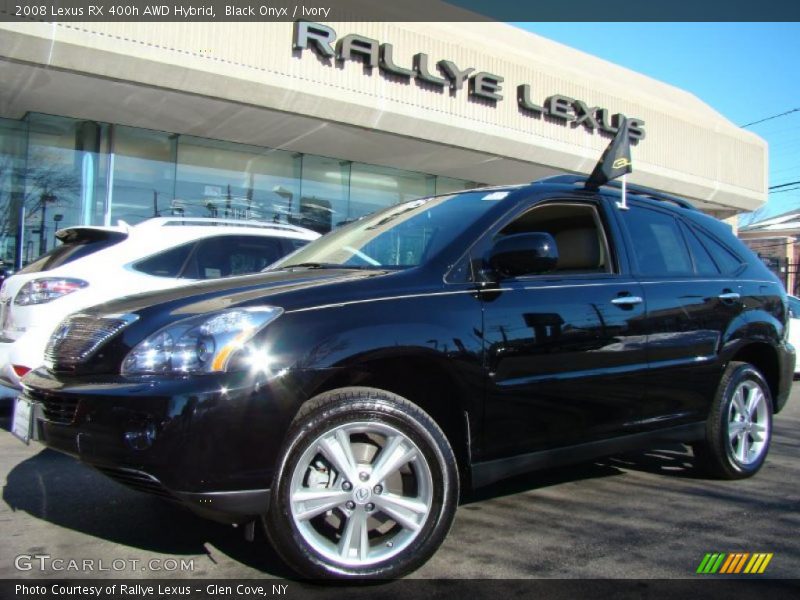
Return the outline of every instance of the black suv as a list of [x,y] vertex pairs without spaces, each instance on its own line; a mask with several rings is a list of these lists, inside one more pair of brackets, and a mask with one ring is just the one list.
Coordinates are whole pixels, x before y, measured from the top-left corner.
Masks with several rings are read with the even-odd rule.
[[204,516],[249,525],[262,518],[273,544],[289,564],[306,577],[396,577],[419,567],[438,548],[451,526],[461,491],[531,470],[675,440],[692,444],[697,460],[714,476],[735,480],[755,474],[768,453],[773,415],[783,407],[789,394],[795,358],[786,338],[787,297],[778,280],[723,224],[676,198],[629,186],[628,205],[618,206],[620,191],[610,184],[588,192],[581,177],[563,176],[526,185],[474,190],[405,202],[351,223],[285,258],[266,272],[114,301],[68,318],[52,336],[45,365],[27,376],[14,427],[24,433],[29,409],[31,435],[131,487],[177,500]]

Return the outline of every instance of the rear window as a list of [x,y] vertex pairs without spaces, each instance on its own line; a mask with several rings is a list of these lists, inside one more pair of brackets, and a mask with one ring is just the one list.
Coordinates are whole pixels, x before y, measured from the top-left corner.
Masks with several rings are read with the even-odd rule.
[[694,262],[697,274],[704,276],[712,276],[719,275],[720,271],[717,267],[711,256],[707,250],[696,236],[692,229],[682,226],[682,229],[686,237]]
[[120,239],[91,240],[64,243],[57,246],[34,261],[19,271],[21,273],[34,273],[50,270],[72,262],[119,243]]
[[730,250],[715,239],[701,230],[695,230],[703,244],[708,250],[723,274],[729,274],[734,272],[743,264],[742,260]]

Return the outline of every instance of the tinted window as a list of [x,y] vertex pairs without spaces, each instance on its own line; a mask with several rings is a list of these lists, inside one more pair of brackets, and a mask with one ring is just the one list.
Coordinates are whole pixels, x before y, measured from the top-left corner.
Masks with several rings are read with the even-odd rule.
[[195,245],[195,242],[191,242],[160,253],[140,261],[134,264],[133,268],[139,271],[150,275],[164,277],[177,277],[180,273],[190,254]]
[[114,245],[120,241],[119,239],[106,239],[95,241],[86,241],[62,244],[57,246],[18,272],[22,273],[32,273],[50,270],[84,257]]
[[288,244],[288,251],[291,252],[296,250],[308,244],[309,242],[308,240],[298,239],[284,239],[284,243]]
[[585,273],[608,272],[610,269],[606,239],[599,216],[594,206],[569,203],[551,203],[531,209],[504,227],[499,236],[522,233],[545,232],[553,236],[557,247],[559,256],[555,272],[568,273]]
[[283,243],[282,238],[276,238],[252,236],[222,236],[204,240],[199,243],[197,251],[183,276],[188,278],[209,279],[252,273],[262,270],[283,256],[291,247]]
[[364,268],[407,268],[422,264],[452,242],[472,223],[496,206],[496,202],[506,197],[510,191],[484,191],[477,192],[466,192],[454,195],[423,198],[399,204],[369,215],[338,229],[298,252],[274,268],[285,268],[305,263]]
[[688,275],[693,273],[691,259],[676,219],[666,213],[638,206],[632,206],[630,210],[622,215],[632,239],[633,250],[639,273],[651,276],[665,276]]
[[722,272],[726,274],[731,273],[738,269],[742,265],[742,260],[721,244],[709,235],[700,230],[696,230],[697,234],[705,246],[709,251]]
[[684,226],[682,229],[686,237],[687,242],[689,246],[691,254],[694,260],[696,274],[709,276],[718,275],[720,272],[709,253],[691,229]]

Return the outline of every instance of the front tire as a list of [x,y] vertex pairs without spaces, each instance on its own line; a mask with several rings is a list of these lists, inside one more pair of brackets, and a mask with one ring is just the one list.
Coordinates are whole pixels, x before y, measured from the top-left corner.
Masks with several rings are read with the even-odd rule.
[[718,387],[707,423],[705,440],[692,445],[696,461],[711,476],[729,480],[747,478],[759,471],[767,456],[771,439],[773,410],[770,389],[761,373],[751,363],[731,362],[726,369]]
[[325,393],[311,400],[302,407],[289,430],[272,490],[272,498],[266,520],[268,534],[277,551],[294,570],[306,577],[363,579],[400,577],[418,568],[435,552],[445,538],[454,518],[458,497],[458,474],[454,454],[443,432],[428,414],[411,402],[394,394],[373,388],[351,387]]

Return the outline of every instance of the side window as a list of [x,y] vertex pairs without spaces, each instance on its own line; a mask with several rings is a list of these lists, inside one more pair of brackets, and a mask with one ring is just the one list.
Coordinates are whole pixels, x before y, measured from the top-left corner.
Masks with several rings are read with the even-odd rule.
[[708,251],[699,240],[691,228],[682,225],[681,228],[685,235],[692,257],[694,260],[695,270],[698,275],[709,276],[719,275],[720,271],[717,267]]
[[700,230],[695,231],[716,262],[723,274],[728,274],[737,270],[742,264],[742,260],[713,238]]
[[290,249],[288,245],[284,245],[284,240],[280,238],[238,235],[232,236],[220,236],[201,241],[190,265],[183,277],[202,279],[211,279],[258,272],[281,257]]
[[190,242],[139,261],[133,265],[134,269],[149,275],[174,278],[180,274],[182,269],[195,245],[195,242]]
[[287,252],[293,252],[298,249],[308,244],[309,240],[290,238],[288,238],[283,241],[287,244]]
[[631,238],[632,249],[640,275],[653,276],[681,276],[693,274],[692,262],[685,242],[675,218],[663,212],[634,205],[622,215]]
[[591,204],[565,203],[551,203],[536,207],[521,215],[502,229],[497,237],[521,233],[543,232],[550,233],[556,242],[559,258],[555,271],[559,273],[606,273],[611,271],[608,245],[605,231],[596,208]]

